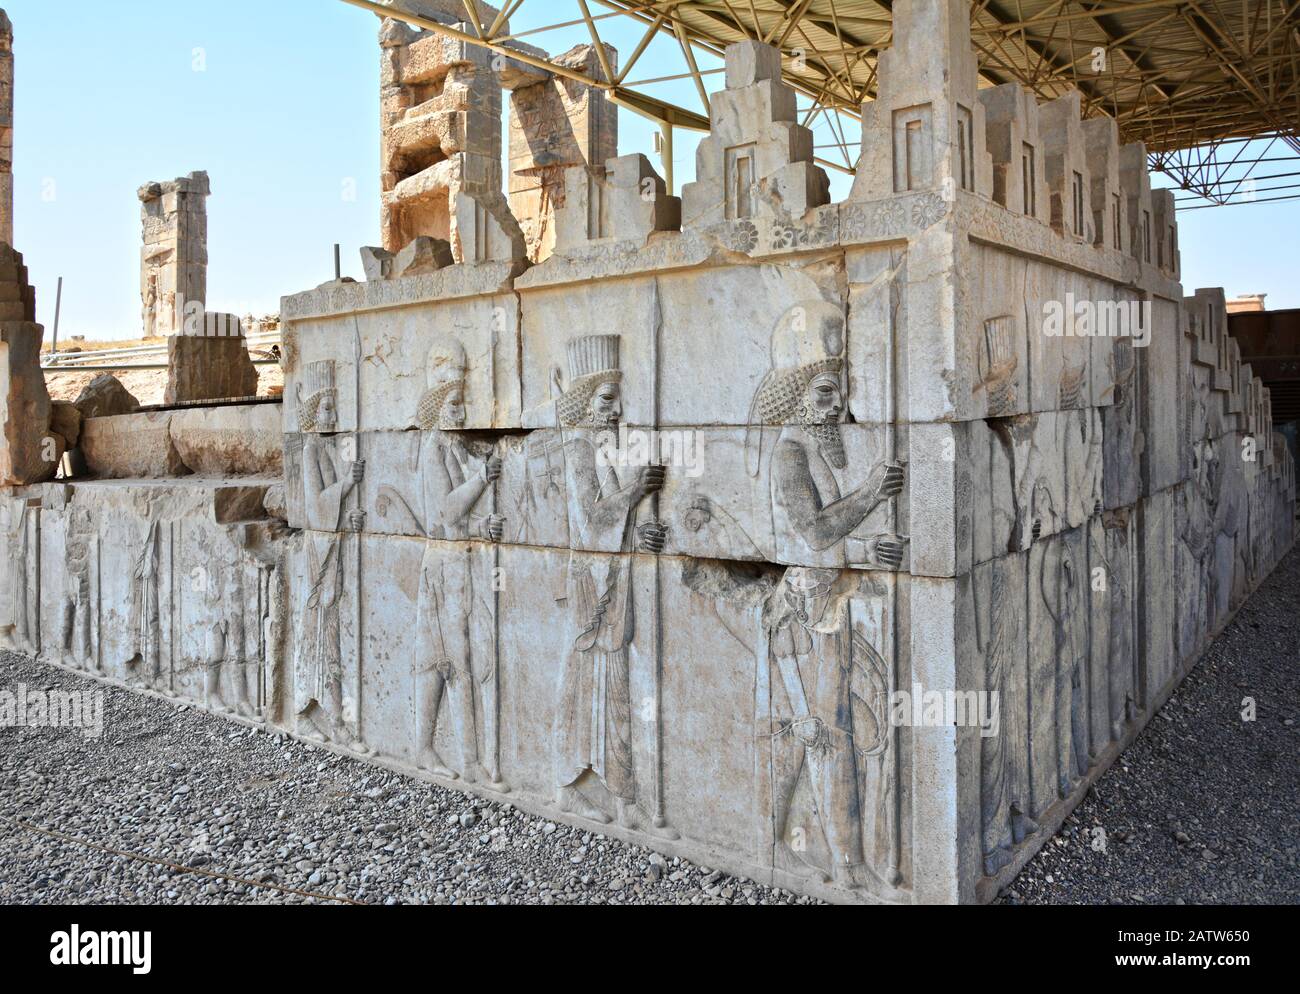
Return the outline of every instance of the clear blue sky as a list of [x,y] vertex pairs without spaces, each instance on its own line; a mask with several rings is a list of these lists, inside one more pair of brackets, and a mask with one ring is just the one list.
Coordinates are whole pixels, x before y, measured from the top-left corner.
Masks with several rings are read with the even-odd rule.
[[[52,330],[56,277],[65,277],[61,336],[127,338],[140,334],[138,186],[205,168],[214,193],[209,202],[209,307],[258,315],[278,311],[279,296],[314,286],[332,277],[332,244],[343,244],[345,273],[360,277],[357,247],[378,242],[378,19],[338,0],[112,0],[0,0],[14,23],[16,38],[15,239],[37,287],[39,320]],[[1185,287],[1223,285],[1229,294],[1267,292],[1270,307],[1300,306],[1295,243],[1300,224],[1300,202],[1193,211],[1179,218]],[[620,151],[653,153],[653,127],[632,113],[620,112]],[[656,40],[631,75],[633,81],[678,71],[668,39]],[[625,57],[635,47],[641,29],[623,17],[599,22],[603,34]],[[524,39],[556,53],[587,39],[578,27]],[[696,136],[679,132],[675,152],[677,184],[691,179]],[[661,97],[695,109],[694,84],[681,80],[648,88]],[[512,23],[518,33],[568,8],[533,2]],[[847,193],[847,177],[832,173],[834,197]],[[702,70],[718,65],[701,57]],[[819,127],[818,143],[830,140]]]

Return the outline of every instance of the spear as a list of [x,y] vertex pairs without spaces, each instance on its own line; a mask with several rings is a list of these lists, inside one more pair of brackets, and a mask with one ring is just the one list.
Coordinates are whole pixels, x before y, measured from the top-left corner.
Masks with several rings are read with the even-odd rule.
[[[363,642],[362,581],[362,530],[356,532],[355,567],[356,589],[355,593],[356,673],[355,699],[356,703],[356,736],[358,743],[362,742],[362,664]],[[362,351],[361,334],[358,320],[354,314],[354,361],[355,451],[354,455],[356,462],[361,460],[361,373]],[[363,510],[361,484],[355,484],[355,511]]]
[[[664,813],[662,738],[662,648],[661,565],[657,551],[652,559],[652,575],[653,587],[651,635],[653,644],[652,657],[654,744],[654,806],[653,825],[659,829],[667,829],[667,820]],[[652,402],[652,423],[655,463],[659,463],[660,452],[658,432],[660,417],[660,382],[659,353],[662,324],[662,310],[657,277],[652,284],[653,304],[653,328],[651,340]],[[660,495],[657,490],[651,496],[651,518],[656,525],[660,520]]]
[[[899,730],[892,720],[887,733],[889,746],[881,760],[883,778],[889,786],[882,785],[886,800],[887,830],[889,834],[888,883],[896,887],[901,881],[901,848],[898,785]],[[893,306],[894,285],[892,278],[888,290],[890,296],[889,349],[889,420],[886,428],[889,459],[897,466],[899,458],[898,424],[900,401],[898,394],[898,359],[899,337],[897,330],[896,312]],[[890,590],[890,612],[891,644],[887,667],[887,708],[896,688],[898,671],[899,597],[900,570],[896,570]],[[890,513],[891,532],[895,536],[901,535],[899,498],[892,498]]]

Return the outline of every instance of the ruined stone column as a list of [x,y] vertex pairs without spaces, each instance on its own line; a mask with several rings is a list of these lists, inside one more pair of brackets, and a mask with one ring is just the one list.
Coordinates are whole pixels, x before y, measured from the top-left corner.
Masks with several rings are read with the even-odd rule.
[[13,94],[14,68],[12,48],[13,36],[11,23],[4,10],[0,9],[0,242],[13,245],[13,178],[12,174],[13,124]]
[[147,337],[172,335],[183,329],[187,314],[200,320],[206,301],[207,237],[206,199],[211,194],[207,172],[198,171],[171,181],[146,183],[137,191],[142,204],[141,296],[142,300],[143,334]]

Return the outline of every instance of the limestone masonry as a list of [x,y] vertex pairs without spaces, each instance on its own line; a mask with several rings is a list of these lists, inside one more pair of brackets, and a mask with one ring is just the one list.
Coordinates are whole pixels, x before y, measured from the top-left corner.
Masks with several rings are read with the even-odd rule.
[[[0,401],[3,407],[0,626],[9,643],[44,660],[305,737],[383,765],[738,874],[844,903],[986,902],[1040,848],[1294,541],[1295,470],[1262,388],[1228,334],[1222,290],[1182,291],[1173,196],[1150,187],[1143,147],[1120,145],[1112,120],[1080,121],[1077,94],[1041,105],[1015,84],[978,89],[965,0],[897,0],[892,49],[880,56],[877,99],[864,107],[861,163],[849,199],[833,204],[774,47],[733,44],[691,182],[674,198],[643,155],[616,155],[615,111],[602,94],[393,19],[382,22],[383,245],[363,250],[367,281],[338,280],[282,299],[284,402],[88,417],[75,443],[58,435],[35,355],[40,341],[19,256],[0,256]],[[141,290],[147,315],[174,294],[203,296],[205,174],[143,188],[146,238]],[[55,480],[40,450],[79,449],[88,475]],[[464,21],[464,5],[409,4],[441,23]],[[502,89],[510,90],[509,156],[501,150]],[[572,59],[613,63],[617,53],[585,49]]]

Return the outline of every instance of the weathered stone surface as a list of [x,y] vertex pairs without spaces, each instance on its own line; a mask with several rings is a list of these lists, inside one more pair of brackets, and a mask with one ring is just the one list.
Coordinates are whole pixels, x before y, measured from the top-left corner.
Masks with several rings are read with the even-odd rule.
[[65,438],[51,429],[52,406],[40,366],[40,349],[45,329],[34,322],[35,303],[34,292],[28,283],[22,256],[5,243],[0,242],[0,426],[4,430],[0,445],[0,485],[19,485],[42,482],[54,477],[66,446]]
[[[39,544],[43,581],[38,604],[25,604],[27,624],[9,628],[40,658],[252,718],[282,704],[274,682],[283,638],[284,602],[283,540],[277,524],[266,518],[220,524],[241,501],[232,489],[194,481],[79,483],[69,487],[47,487],[22,510],[29,541],[21,567],[30,570]],[[258,488],[244,488],[244,509]]]
[[142,185],[137,193],[141,203],[143,243],[141,254],[140,290],[142,305],[144,337],[173,335],[183,330],[196,313],[201,315],[206,302],[207,240],[206,198],[210,195],[209,177],[206,172],[195,172],[166,183],[152,182]]
[[[447,284],[422,285],[427,275],[356,287],[398,290],[391,298],[375,291],[371,307],[358,312],[344,303],[335,310],[328,299],[320,309],[304,307],[308,316],[296,317],[297,304],[284,307],[285,432],[300,431],[306,404],[323,386],[312,377],[327,364],[332,371],[330,379],[337,401],[337,430],[356,430],[359,416],[362,430],[416,428],[424,415],[436,419],[439,412],[428,413],[429,402],[448,393],[442,376],[451,358],[468,369],[462,399],[465,412],[464,428],[516,428],[519,423],[519,303],[514,293],[498,292],[506,267],[461,298],[439,293]],[[461,265],[438,271],[432,277],[494,268]]]
[[100,373],[82,391],[74,403],[84,419],[108,417],[117,415],[133,413],[139,409],[140,403],[121,383],[116,377],[109,373]]
[[63,439],[65,449],[71,449],[76,447],[80,436],[82,421],[81,411],[73,403],[64,401],[52,401],[51,408],[50,430]]
[[163,403],[170,404],[223,399],[242,399],[256,396],[258,387],[257,368],[253,365],[239,319],[233,315],[206,314],[204,334],[173,335],[168,340],[168,380]]
[[436,271],[453,263],[450,245],[447,241],[420,235],[394,255],[392,261],[392,274],[397,277],[417,275]]
[[392,275],[393,253],[378,247],[362,247],[360,251],[365,279],[368,281],[386,279]]
[[[556,246],[556,212],[567,203],[566,171],[579,166],[595,174],[602,170],[607,160],[618,155],[618,109],[601,91],[565,78],[545,78],[526,86],[514,86],[510,97],[508,203],[520,223],[530,261],[538,262],[549,256]],[[618,72],[618,52],[607,44],[602,57],[594,45],[579,45],[553,59],[556,64],[581,71],[596,79]]]
[[279,404],[262,404],[251,406],[235,406],[172,412],[170,418],[170,434],[175,451],[186,468],[199,476],[218,479],[234,476],[280,477],[283,473],[282,415]]
[[436,238],[456,247],[460,242],[455,204],[461,192],[501,195],[501,90],[491,68],[492,52],[436,33],[417,30],[390,18],[381,25],[381,226],[384,249],[395,254],[421,235]]
[[86,472],[91,476],[107,479],[156,479],[188,475],[189,471],[176,448],[171,432],[171,412],[151,412],[85,419],[83,425],[79,448]]

